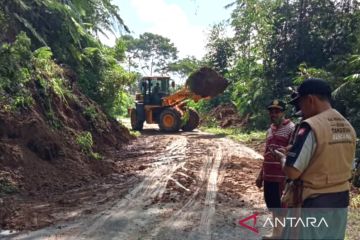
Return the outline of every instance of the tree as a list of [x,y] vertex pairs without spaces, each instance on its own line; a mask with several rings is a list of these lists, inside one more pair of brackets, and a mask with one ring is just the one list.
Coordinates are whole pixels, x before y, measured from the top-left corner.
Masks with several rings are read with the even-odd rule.
[[99,32],[106,34],[102,29],[114,32],[114,26],[129,31],[118,13],[118,7],[112,4],[110,0],[98,0],[94,1],[74,0],[61,1],[57,0],[16,0],[10,1],[4,0],[0,0],[0,14],[3,20],[0,25],[3,32],[0,38],[0,42],[13,42],[20,31],[25,31],[32,40],[32,46],[34,50],[45,45],[51,47],[55,57],[60,61],[65,62],[71,65],[75,65],[80,61],[81,50],[87,47],[98,47],[99,43],[94,39],[92,34],[96,34]]
[[353,16],[357,8],[356,1],[336,1],[328,0],[324,1],[320,0],[316,1],[296,0],[298,1],[286,1],[276,8],[274,13],[275,21],[273,27],[274,31],[268,44],[267,49],[267,53],[269,57],[269,63],[266,67],[266,74],[268,78],[274,79],[275,88],[280,94],[283,94],[283,89],[292,83],[291,79],[294,77],[299,64],[304,63],[310,67],[320,68],[324,67],[332,61],[338,56],[350,53],[356,40],[355,34],[359,31],[359,19]]
[[206,44],[207,52],[205,58],[209,65],[222,74],[227,73],[231,63],[234,51],[233,43],[231,38],[225,37],[226,26],[223,22],[219,24],[215,24],[212,28],[209,35],[207,46]]
[[348,55],[359,51],[360,28],[359,7],[358,1],[345,0],[341,1],[329,0],[318,0],[314,1],[302,0],[289,1],[271,0],[238,0],[229,5],[234,8],[230,21],[235,33],[233,40],[235,60],[227,75],[233,82],[231,91],[233,100],[242,112],[250,112],[260,120],[262,108],[270,98],[284,98],[288,93],[287,87],[294,85],[293,80],[297,78],[297,74],[306,68],[309,73],[317,73],[329,76],[334,87],[341,86],[344,78],[350,74],[345,72]]
[[175,62],[169,64],[168,67],[168,71],[174,73],[178,74],[180,77],[184,79],[197,69],[199,68],[201,64],[199,60],[198,60],[194,57],[185,57],[187,58],[180,59]]
[[120,38],[117,40],[123,42],[125,46],[125,57],[127,62],[128,68],[128,72],[131,72],[131,68],[134,68],[136,69],[140,66],[137,64],[137,60],[138,62],[140,58],[139,52],[140,50],[139,45],[139,39],[135,39],[133,36],[129,35],[125,35]]
[[234,41],[236,50],[235,54],[236,62],[240,61],[247,65],[247,69],[245,73],[249,75],[251,74],[251,66],[257,64],[253,64],[260,62],[266,65],[268,60],[267,52],[266,51],[268,42],[273,32],[273,24],[275,20],[273,15],[274,9],[277,8],[281,1],[277,0],[265,0],[261,1],[255,0],[238,0],[231,5],[235,7],[231,15],[230,22],[235,32]]
[[123,39],[126,43],[127,49],[127,57],[129,61],[129,67],[134,66],[133,60],[137,60],[136,64],[143,72],[145,68],[148,70],[146,73],[151,75],[155,73],[165,74],[168,70],[168,64],[177,59],[177,49],[174,45],[169,39],[159,35],[147,32],[140,35],[138,39],[136,39],[130,36],[124,36]]

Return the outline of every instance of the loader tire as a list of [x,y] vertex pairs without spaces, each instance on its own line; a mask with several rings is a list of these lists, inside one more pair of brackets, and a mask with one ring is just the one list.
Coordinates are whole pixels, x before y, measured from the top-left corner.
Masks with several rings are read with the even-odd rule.
[[192,131],[196,128],[197,128],[200,122],[200,118],[199,115],[194,109],[190,108],[189,111],[189,118],[187,122],[180,128],[184,131]]
[[132,130],[135,130],[140,131],[144,128],[143,127],[144,122],[138,119],[136,111],[136,109],[131,109],[131,113],[130,114]]
[[181,116],[179,112],[176,109],[172,108],[168,108],[164,110],[163,110],[160,115],[160,119],[159,126],[160,130],[167,132],[175,132],[179,130],[181,126]]

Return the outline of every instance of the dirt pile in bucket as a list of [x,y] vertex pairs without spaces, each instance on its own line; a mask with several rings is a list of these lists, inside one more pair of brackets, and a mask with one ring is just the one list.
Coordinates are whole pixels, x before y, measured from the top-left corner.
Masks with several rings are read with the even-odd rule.
[[218,125],[219,126],[223,128],[234,127],[242,127],[247,124],[249,117],[247,114],[245,117],[241,117],[238,112],[236,108],[233,104],[229,103],[230,104],[222,104],[218,106],[211,110],[209,114],[209,118],[211,118],[215,119]]
[[17,211],[13,207],[14,199],[24,199],[41,197],[45,198],[88,183],[92,180],[105,176],[113,171],[113,162],[109,160],[112,149],[120,149],[133,138],[127,129],[115,120],[109,117],[101,110],[97,104],[82,94],[75,85],[71,89],[72,94],[62,97],[52,91],[48,91],[46,98],[39,89],[37,83],[33,81],[27,85],[35,102],[29,107],[14,111],[4,108],[4,103],[0,104],[0,229],[7,227],[19,228],[19,226],[7,226],[7,219],[15,217]]
[[218,73],[212,69],[207,67],[203,67],[198,70],[192,73],[188,78],[186,82],[186,86],[188,86],[192,92],[193,92],[198,95],[205,97],[209,96],[213,97],[218,95],[224,92],[224,91],[228,85],[228,81]]

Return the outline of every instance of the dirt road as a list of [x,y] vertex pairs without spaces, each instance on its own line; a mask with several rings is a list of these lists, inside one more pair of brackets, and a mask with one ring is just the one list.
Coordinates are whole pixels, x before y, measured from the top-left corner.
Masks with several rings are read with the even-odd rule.
[[[123,152],[118,153],[125,160],[114,162],[131,174],[126,176],[120,174],[114,175],[112,179],[123,179],[96,185],[89,189],[78,190],[71,196],[75,197],[92,195],[75,204],[77,208],[72,211],[74,217],[70,219],[65,217],[59,218],[56,225],[32,232],[12,234],[5,237],[11,239],[163,239],[260,239],[261,233],[255,234],[237,223],[241,219],[254,213],[254,207],[265,213],[261,192],[254,185],[255,177],[261,165],[261,156],[253,150],[226,138],[196,131],[190,133],[160,134],[157,129],[144,129],[143,135],[129,146],[125,157]],[[57,214],[63,216],[70,214],[69,208],[65,214],[64,209]]]

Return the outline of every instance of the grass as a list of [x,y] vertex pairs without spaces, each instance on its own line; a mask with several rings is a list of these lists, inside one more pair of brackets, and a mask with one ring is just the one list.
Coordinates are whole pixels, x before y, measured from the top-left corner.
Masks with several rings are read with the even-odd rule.
[[200,129],[205,132],[212,133],[216,135],[223,135],[228,137],[238,142],[247,143],[254,141],[261,140],[265,140],[266,136],[266,131],[259,131],[245,132],[241,129],[237,128],[227,128],[225,129],[221,128],[217,128],[211,127],[212,128],[206,127],[201,127]]
[[103,158],[104,157],[100,154],[96,152],[91,151],[89,154],[90,158],[97,160],[102,160]]
[[1,197],[7,194],[12,194],[17,192],[19,190],[16,187],[16,186],[6,179],[0,179],[0,197]]
[[359,212],[360,210],[360,194],[351,194],[350,205],[348,212],[348,220],[346,233],[345,240],[347,240],[358,239],[358,238],[360,231],[360,224],[359,226],[360,218]]
[[136,131],[132,130],[129,129],[130,134],[135,137],[137,137],[141,136],[141,132],[140,131]]
[[77,143],[80,147],[83,152],[88,153],[92,152],[93,141],[91,133],[86,131],[87,132],[83,132],[77,135],[76,140]]
[[351,208],[355,209],[359,209],[360,211],[360,194],[352,194],[351,196],[351,200],[350,204]]
[[122,116],[115,116],[115,119],[120,123],[129,128],[131,126],[130,123],[130,117]]
[[92,135],[90,132],[86,131],[77,135],[76,140],[77,143],[80,147],[82,151],[83,152],[87,154],[90,158],[97,160],[102,160],[103,158],[99,153],[93,152],[93,150],[92,148],[94,143],[93,140]]
[[118,122],[125,126],[129,131],[132,136],[137,137],[141,136],[141,132],[139,131],[135,131],[131,129],[130,118],[128,117],[121,116],[117,116],[116,118]]
[[95,121],[98,113],[97,112],[95,106],[91,105],[86,107],[85,108],[83,111],[83,115],[84,113],[85,117],[91,121]]
[[[236,141],[244,143],[248,143],[254,141],[261,140],[259,141],[265,140],[266,135],[266,131],[259,131],[245,132],[242,130],[238,128],[225,128],[227,129],[212,127],[200,127],[200,130],[217,135],[227,136],[228,137]],[[131,130],[130,121],[129,117],[119,116],[115,117],[118,121],[129,129],[131,135],[138,137],[141,135],[141,132]]]

